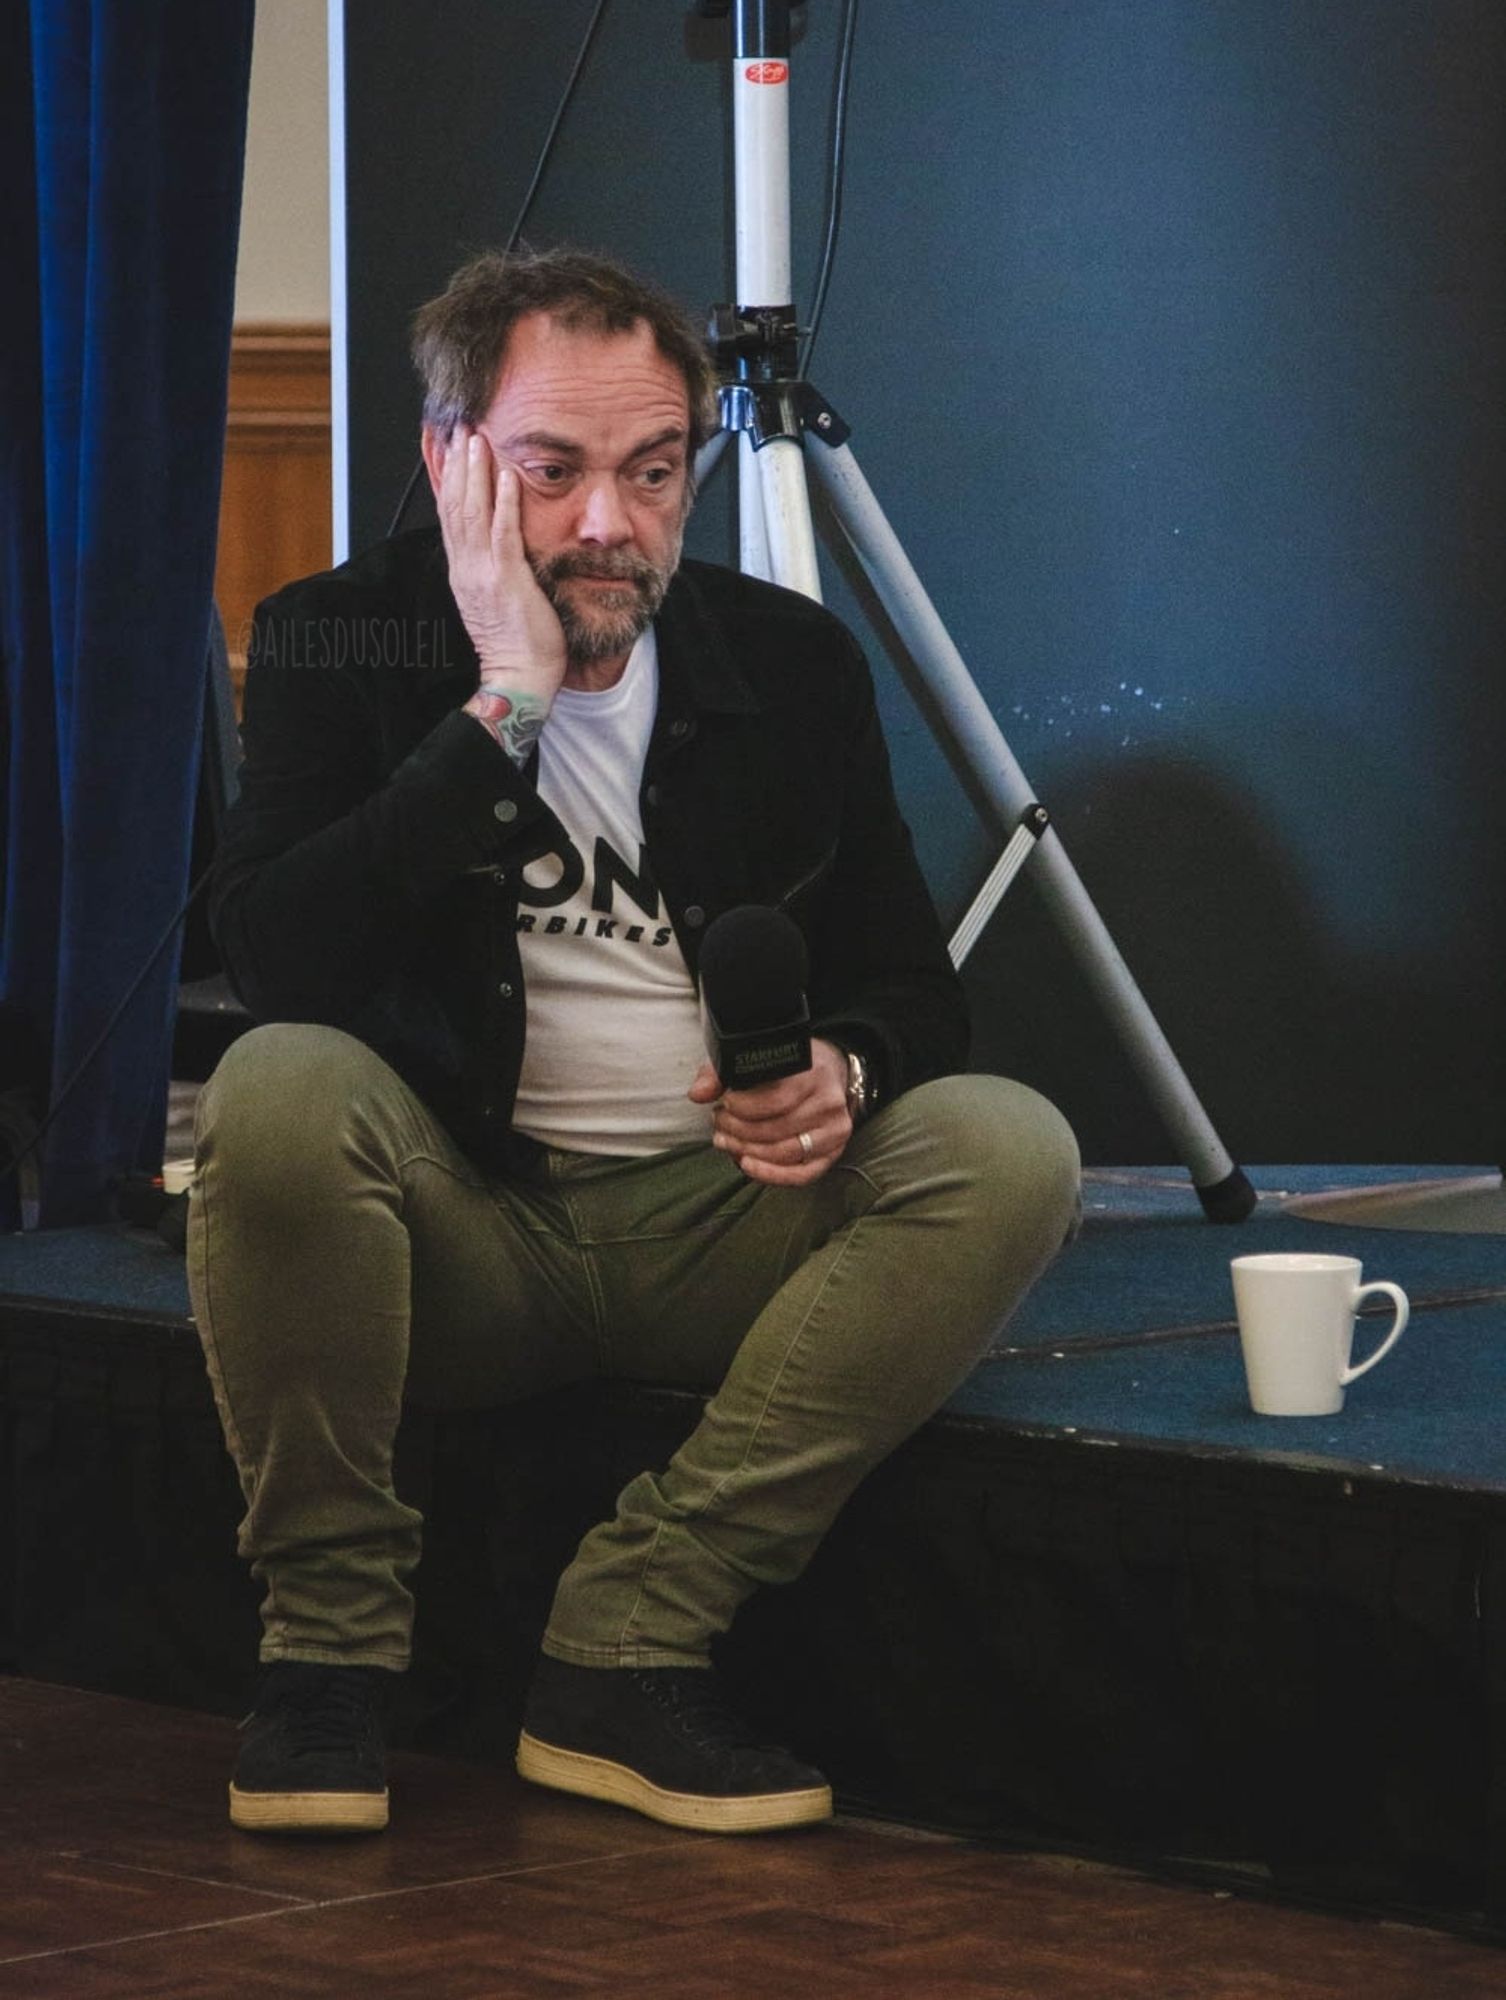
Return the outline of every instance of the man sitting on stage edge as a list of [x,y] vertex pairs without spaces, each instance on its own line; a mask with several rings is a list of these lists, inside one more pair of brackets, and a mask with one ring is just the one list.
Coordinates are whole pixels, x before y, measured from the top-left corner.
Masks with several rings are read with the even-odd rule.
[[[562,252],[478,257],[416,319],[415,355],[425,386],[423,452],[441,520],[273,596],[258,611],[246,692],[242,786],[216,874],[213,924],[234,983],[261,1025],[233,1045],[203,1094],[189,1245],[193,1306],[247,1507],[240,1547],[264,1585],[263,1679],[230,1792],[233,1822],[269,1832],[374,1829],[387,1823],[382,1694],[407,1664],[421,1520],[393,1491],[390,1458],[401,1405],[484,1408],[605,1373],[714,1391],[699,1426],[667,1466],[634,1478],[559,1580],[517,1758],[526,1778],[713,1832],[787,1826],[830,1814],[823,1775],[753,1738],[715,1697],[711,1645],[758,1584],[793,1580],[858,1482],[947,1399],[1065,1238],[1076,1208],[1077,1148],[1057,1111],[1018,1083],[965,1074],[964,1003],[896,805],[866,667],[846,628],[805,598],[680,556],[695,451],[715,424],[712,371],[693,326],[666,298],[602,259]],[[783,909],[808,941],[811,1066],[780,1081],[724,1091],[707,1057],[697,998],[698,948],[711,919],[746,903]]]

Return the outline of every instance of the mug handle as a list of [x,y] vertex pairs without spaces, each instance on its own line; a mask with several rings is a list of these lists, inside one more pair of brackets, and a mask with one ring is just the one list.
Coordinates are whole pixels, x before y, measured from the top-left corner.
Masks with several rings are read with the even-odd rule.
[[1399,1286],[1389,1281],[1374,1281],[1360,1285],[1353,1296],[1356,1311],[1364,1298],[1372,1294],[1385,1294],[1392,1300],[1395,1310],[1395,1319],[1386,1337],[1377,1349],[1362,1362],[1345,1370],[1340,1377],[1340,1384],[1346,1386],[1371,1369],[1390,1351],[1407,1326],[1409,1317],[1409,1303],[1406,1295]]

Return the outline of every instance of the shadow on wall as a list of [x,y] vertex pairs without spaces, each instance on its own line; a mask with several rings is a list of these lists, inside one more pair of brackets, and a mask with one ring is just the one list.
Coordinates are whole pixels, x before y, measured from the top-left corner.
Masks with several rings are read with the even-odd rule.
[[[1498,1047],[1499,992],[1483,976],[1460,1007],[1455,966],[1443,966],[1430,986],[1423,963],[1377,949],[1373,962],[1345,947],[1326,925],[1291,861],[1287,844],[1250,801],[1213,776],[1182,764],[1148,761],[1088,765],[1055,801],[1056,823],[1070,855],[1228,1150],[1244,1163],[1390,1163],[1400,1161],[1499,1164],[1503,1137]],[[1076,1127],[1088,1161],[1104,1164],[1159,1163],[1174,1158],[1169,1141],[1050,915],[1028,884],[1028,867],[975,948],[965,972],[973,1009],[975,1067],[1019,1075],[1054,1097]],[[1393,1051],[1425,1050],[1432,1102],[1419,1105]],[[1091,796],[1092,816],[1077,818],[1073,803]],[[1222,1079],[1216,1099],[1205,1080]]]

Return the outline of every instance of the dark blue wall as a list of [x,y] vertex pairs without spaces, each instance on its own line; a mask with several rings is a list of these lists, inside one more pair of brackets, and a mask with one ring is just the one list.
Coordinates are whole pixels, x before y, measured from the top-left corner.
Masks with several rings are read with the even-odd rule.
[[[1501,688],[1502,8],[1482,0],[1032,0],[963,6],[865,0],[855,63],[845,227],[814,375],[854,428],[858,456],[1229,1146],[1244,1159],[1499,1161],[1506,699]],[[357,543],[381,532],[412,455],[417,406],[405,359],[406,319],[468,251],[504,239],[590,10],[589,0],[416,9],[406,0],[361,0],[347,10],[353,519]],[[529,231],[535,241],[580,240],[624,254],[697,305],[729,295],[725,43],[669,0],[613,0]],[[1030,893],[1016,889],[969,965],[981,1065],[1030,1076],[1062,1100],[1098,1159],[1163,1159],[1166,1143]],[[871,639],[902,791],[943,914],[958,915],[991,859],[991,846],[836,569],[828,595]],[[813,0],[795,64],[797,282],[808,305],[817,260],[836,0]],[[696,553],[727,555],[726,502],[712,490],[692,532]]]

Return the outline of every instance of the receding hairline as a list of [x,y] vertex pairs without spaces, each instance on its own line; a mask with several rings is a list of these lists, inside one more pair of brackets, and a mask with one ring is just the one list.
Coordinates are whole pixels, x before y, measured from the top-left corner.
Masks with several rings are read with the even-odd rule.
[[[649,319],[639,317],[629,326],[597,326],[588,322],[572,327],[546,305],[516,317],[494,369],[483,409],[476,412],[475,424],[481,423],[495,406],[514,355],[519,330],[531,320],[548,320],[567,334],[580,334],[601,342],[632,339],[641,330],[650,336],[654,353],[672,375],[684,417],[647,433],[630,455],[635,457],[679,443],[688,452],[696,435],[696,409],[679,357],[665,349]],[[549,431],[548,424],[531,424],[526,420],[500,444],[546,446],[560,450],[577,450],[561,433]]]
[[537,307],[520,314],[508,328],[504,344],[497,359],[491,383],[490,400],[494,400],[514,353],[520,331],[533,322],[546,322],[560,332],[606,343],[631,340],[643,333],[647,335],[654,353],[673,373],[683,392],[688,411],[692,402],[691,389],[681,357],[666,345],[652,321],[640,313],[624,324],[610,322],[589,311]]
[[632,336],[645,327],[659,358],[684,382],[692,442],[697,447],[717,430],[716,372],[704,338],[683,308],[663,289],[607,257],[563,247],[554,251],[483,251],[453,274],[444,291],[421,306],[414,317],[411,352],[424,386],[423,422],[447,437],[457,422],[475,423],[492,402],[512,354],[517,327],[532,319],[549,322],[563,333],[587,333],[603,339]]

